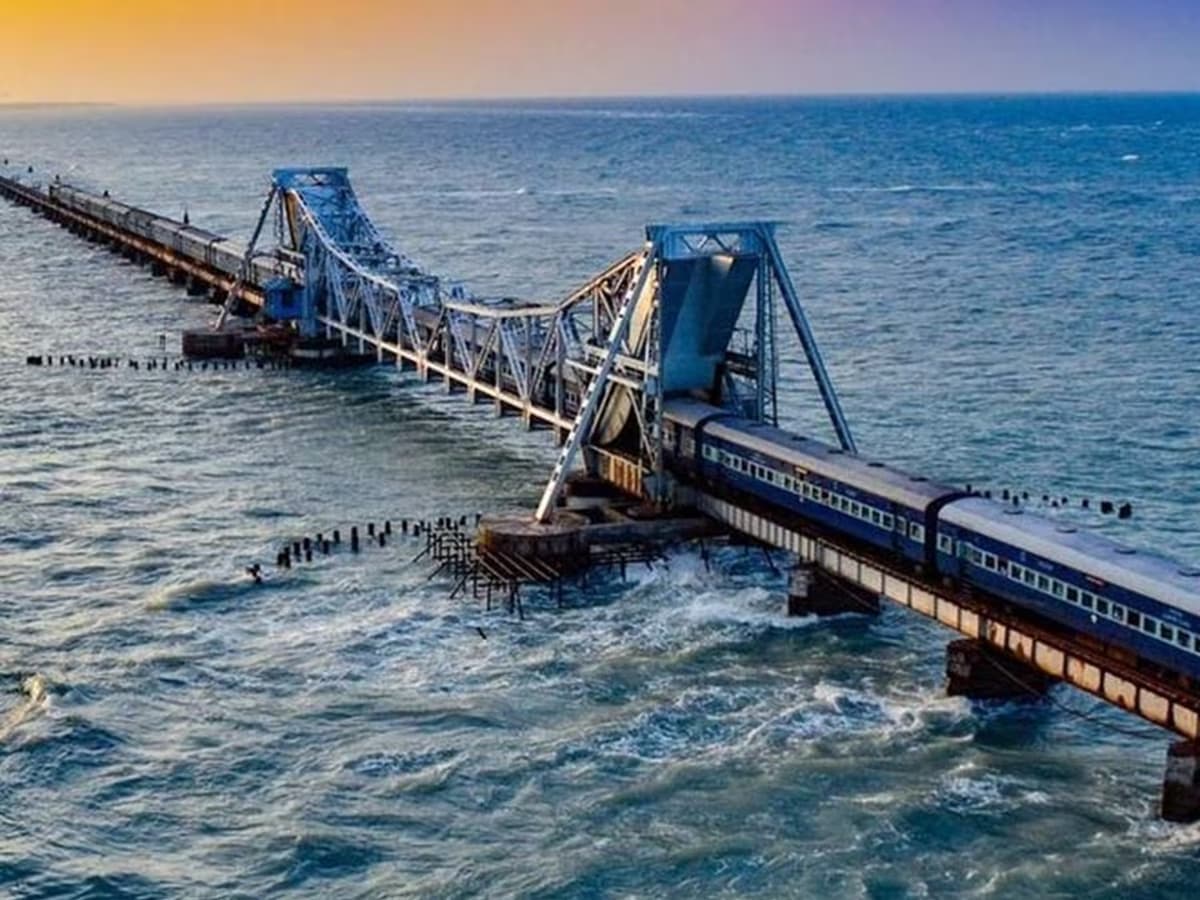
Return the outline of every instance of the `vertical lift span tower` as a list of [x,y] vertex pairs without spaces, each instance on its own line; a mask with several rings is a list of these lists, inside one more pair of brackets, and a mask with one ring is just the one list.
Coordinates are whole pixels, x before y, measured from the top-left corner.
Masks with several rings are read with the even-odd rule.
[[[779,348],[776,332],[776,298],[781,298],[841,448],[856,453],[854,439],[776,242],[773,222],[649,226],[644,250],[630,261],[629,285],[617,308],[601,352],[594,353],[594,369],[535,515],[539,522],[547,522],[576,456],[582,450],[589,471],[596,468],[590,449],[615,445],[634,449],[645,478],[642,493],[654,501],[666,502],[670,493],[663,467],[662,402],[672,397],[693,396],[759,421],[777,425]],[[742,333],[741,349],[734,348],[737,333]],[[751,327],[738,327],[748,317]]]

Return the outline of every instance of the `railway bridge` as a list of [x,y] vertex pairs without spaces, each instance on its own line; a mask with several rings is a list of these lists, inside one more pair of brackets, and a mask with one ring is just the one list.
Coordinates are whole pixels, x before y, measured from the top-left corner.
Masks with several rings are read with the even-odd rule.
[[[861,459],[769,221],[647,226],[640,244],[561,299],[551,302],[473,296],[465,287],[428,272],[385,240],[361,207],[344,168],[288,168],[274,171],[250,240],[245,244],[16,167],[0,170],[0,194],[91,241],[97,241],[221,305],[218,328],[247,315],[292,335],[294,352],[332,347],[407,369],[532,428],[550,429],[560,450],[529,528],[553,522],[570,475],[577,467],[667,515],[674,509],[697,510],[736,534],[795,555],[789,606],[794,613],[859,613],[891,600],[958,633],[947,657],[950,690],[975,697],[1015,696],[1065,682],[1175,734],[1164,779],[1163,816],[1176,820],[1200,820],[1200,686],[1186,667],[1166,664],[1107,634],[1047,616],[1008,597],[938,573],[937,567],[872,543],[804,510],[818,507],[779,502],[777,492],[748,490],[745,479],[726,477],[719,466],[684,465],[678,427],[671,442],[672,405],[682,398],[703,402],[741,421],[769,428],[778,422],[779,321],[796,336],[837,442],[828,453]],[[758,467],[772,487],[796,488],[800,474]],[[697,459],[700,427],[686,436]]]

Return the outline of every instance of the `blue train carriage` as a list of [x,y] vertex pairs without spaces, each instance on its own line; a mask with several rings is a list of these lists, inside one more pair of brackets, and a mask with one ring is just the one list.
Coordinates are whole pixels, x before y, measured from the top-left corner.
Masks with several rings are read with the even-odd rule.
[[675,467],[693,475],[699,474],[696,455],[696,434],[705,424],[718,418],[731,416],[730,412],[698,400],[688,399],[676,399],[666,402],[663,411],[663,433],[664,451],[668,459]]
[[245,246],[239,242],[223,239],[217,239],[208,245],[207,252],[208,256],[207,261],[210,266],[220,272],[231,277],[239,273],[245,252]]
[[[933,482],[809,439],[689,401],[687,405],[668,403],[664,419],[677,424],[681,454],[696,473],[711,480],[719,480],[837,532],[899,554],[909,560],[932,568],[934,564],[932,536],[940,506],[964,494],[948,485]],[[692,431],[690,454],[688,450],[688,428]]]
[[1125,546],[1098,535],[978,497],[951,502],[940,513],[938,529],[938,566],[945,573],[1164,667],[1200,680],[1200,569],[1187,567],[1163,557]]
[[192,225],[184,225],[177,223],[175,251],[197,262],[208,263],[209,251],[214,242],[220,241],[221,237],[205,229]]

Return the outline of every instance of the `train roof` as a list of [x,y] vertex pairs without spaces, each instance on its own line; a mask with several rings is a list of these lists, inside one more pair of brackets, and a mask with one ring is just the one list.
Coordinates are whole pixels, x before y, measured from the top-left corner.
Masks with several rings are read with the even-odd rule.
[[673,421],[693,429],[704,419],[714,416],[735,416],[732,412],[702,401],[690,398],[678,398],[667,401],[663,406],[664,415]]
[[706,425],[706,433],[735,442],[806,470],[922,511],[933,501],[959,491],[954,487],[911,474],[857,454],[848,453],[819,441],[746,419],[697,401],[669,401],[663,410],[667,417],[693,428],[706,415],[725,413],[724,417]]
[[190,224],[184,224],[176,220],[159,217],[178,227],[177,230],[188,233],[191,237],[197,237],[209,242],[216,240],[224,240],[223,236],[198,226]]
[[1200,568],[1192,568],[1160,555],[1124,545],[1096,533],[1078,529],[1071,525],[983,498],[971,497],[954,501],[942,509],[941,519],[947,522],[1030,552],[1040,557],[1087,574],[1103,581],[1200,616]]

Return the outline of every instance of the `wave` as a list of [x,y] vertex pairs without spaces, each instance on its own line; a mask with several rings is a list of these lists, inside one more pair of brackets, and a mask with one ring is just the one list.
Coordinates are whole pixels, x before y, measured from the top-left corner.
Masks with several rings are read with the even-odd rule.
[[202,579],[169,585],[153,592],[146,601],[145,608],[149,610],[181,610],[196,605],[212,604],[235,599],[263,588],[248,577],[234,581],[221,581],[210,579]]
[[26,698],[0,721],[0,742],[4,741],[20,726],[43,713],[49,708],[51,700],[50,684],[47,678],[38,672],[23,679],[20,687]]
[[863,194],[873,194],[877,193],[888,194],[930,193],[971,193],[995,191],[1001,189],[997,185],[990,183],[968,184],[935,184],[923,185],[904,183],[895,185],[881,186],[834,186],[827,189],[830,193]]
[[990,772],[974,776],[967,773],[977,768],[973,763],[956,767],[942,778],[936,791],[937,807],[961,814],[1001,813],[1017,807],[1042,806],[1049,803],[1049,797],[1042,791],[1028,789],[1013,777]]

